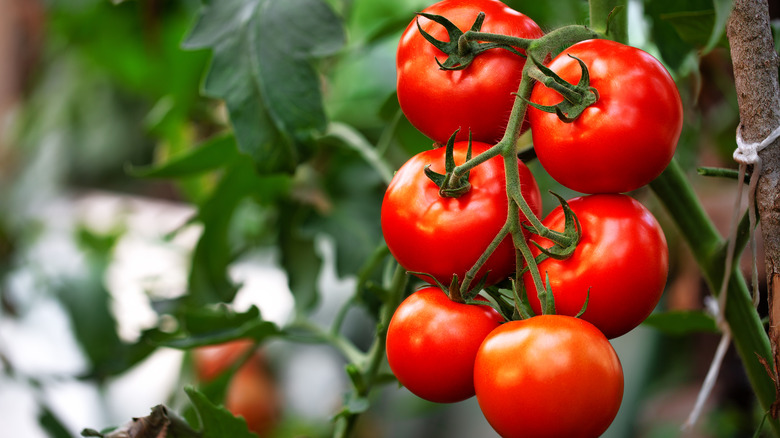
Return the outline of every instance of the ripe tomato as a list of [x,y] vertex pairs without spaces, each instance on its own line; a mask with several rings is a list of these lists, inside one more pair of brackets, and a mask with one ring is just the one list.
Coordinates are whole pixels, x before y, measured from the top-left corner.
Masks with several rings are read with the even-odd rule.
[[196,376],[200,382],[209,382],[225,371],[248,351],[255,343],[250,339],[240,339],[235,341],[227,342],[222,344],[200,347],[193,350],[193,360]]
[[[477,56],[471,65],[462,70],[450,71],[441,70],[435,59],[443,63],[448,57],[424,38],[417,28],[417,21],[426,32],[441,41],[449,41],[448,33],[442,25],[421,16],[413,19],[401,36],[397,52],[397,87],[399,103],[405,115],[416,128],[435,141],[443,144],[459,128],[458,140],[467,140],[470,130],[475,140],[491,143],[497,142],[503,135],[521,78],[525,60],[519,56],[503,49],[491,49]],[[464,32],[470,29],[480,12],[486,12],[481,31],[525,38],[540,38],[544,33],[532,19],[508,7],[498,0],[443,0],[427,8],[423,12],[443,16]]]
[[552,438],[569,437],[596,438],[607,429],[617,414],[623,395],[623,373],[619,358],[610,343],[599,330],[586,321],[564,315],[542,315],[523,320],[505,323],[488,335],[480,347],[475,360],[474,381],[478,403],[485,417],[493,428],[504,438]]
[[[642,204],[627,195],[617,194],[599,194],[580,197],[567,201],[580,221],[582,234],[581,239],[573,255],[565,260],[549,259],[538,265],[542,276],[548,274],[556,305],[556,313],[574,316],[580,311],[589,292],[588,307],[582,317],[596,326],[609,338],[621,336],[639,325],[652,311],[659,301],[664,289],[668,272],[668,248],[664,234],[655,218]],[[543,225],[555,230],[563,230],[565,218],[559,206],[543,220]],[[539,301],[530,274],[523,276],[530,302],[536,313],[540,311]],[[534,235],[531,239],[546,247],[553,245],[547,240]]]
[[474,395],[473,372],[476,353],[484,337],[497,327],[503,319],[494,309],[486,305],[474,305],[457,303],[451,300],[437,287],[427,287],[412,294],[401,303],[394,314],[388,327],[386,343],[389,365],[401,384],[417,396],[430,401],[444,403],[461,401]]
[[[573,45],[555,58],[548,66],[566,81],[576,84],[581,76],[581,69],[577,61],[568,55],[578,57],[588,66],[591,83],[600,96],[597,102],[589,107],[572,123],[564,123],[554,114],[544,112],[529,106],[527,114],[531,127],[534,146],[540,163],[555,180],[570,189],[584,193],[621,193],[636,189],[650,182],[662,172],[673,157],[682,127],[683,115],[680,97],[674,81],[660,62],[649,54],[639,49],[608,40],[588,40]],[[531,102],[543,105],[555,105],[563,100],[561,95],[537,82],[531,94]]]
[[[429,164],[434,172],[445,173],[445,147],[422,152],[414,156],[399,169],[388,186],[381,209],[381,226],[386,243],[399,264],[410,271],[428,273],[445,285],[449,285],[455,273],[461,281],[502,228],[506,220],[508,204],[505,186],[505,172],[502,158],[497,156],[479,165],[470,172],[469,181],[472,189],[458,198],[447,198],[439,196],[439,187],[424,174],[424,168]],[[515,270],[515,250],[509,235],[498,247],[478,273],[477,280],[489,272],[487,282],[493,284],[503,279]],[[518,159],[523,196],[537,216],[541,213],[541,196],[535,180],[529,169]],[[468,142],[455,142],[454,157],[458,165],[465,161]],[[472,148],[475,155],[487,150],[491,145],[473,141]],[[424,280],[433,283],[429,276],[421,276]]]
[[225,394],[225,407],[236,416],[241,416],[246,420],[249,430],[255,433],[260,437],[270,437],[279,420],[281,412],[281,403],[276,384],[269,372],[261,355],[255,354],[237,370],[230,380]]

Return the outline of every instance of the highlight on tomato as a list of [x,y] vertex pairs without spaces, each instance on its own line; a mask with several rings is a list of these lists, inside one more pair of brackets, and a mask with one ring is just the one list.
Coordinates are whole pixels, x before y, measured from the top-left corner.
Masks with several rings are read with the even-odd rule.
[[[503,135],[522,76],[525,58],[501,48],[488,50],[475,57],[472,63],[462,70],[442,70],[438,62],[444,63],[448,56],[424,37],[420,29],[439,41],[449,41],[448,32],[443,25],[423,16],[417,16],[411,21],[401,37],[397,51],[397,84],[398,98],[402,111],[413,125],[424,134],[443,145],[455,131],[461,129],[456,140],[467,140],[470,132],[475,140],[491,143],[497,142]],[[497,0],[443,0],[426,8],[421,12],[442,16],[463,32],[471,29],[481,11],[486,14],[480,31],[531,39],[543,36],[541,28],[530,18]]]
[[478,350],[484,338],[502,322],[503,318],[490,305],[467,304],[454,302],[438,287],[427,287],[413,293],[402,302],[395,312],[388,327],[386,342],[388,364],[401,384],[414,394],[429,401],[443,403],[457,402],[474,396],[474,361]]
[[624,385],[622,366],[616,352],[608,340],[596,327],[584,320],[562,315],[540,315],[523,320],[507,322],[488,334],[477,352],[474,369],[474,385],[479,406],[490,425],[504,438],[551,438],[570,437],[597,438],[608,428],[616,416],[622,401]]
[[[505,180],[504,162],[500,156],[491,158],[472,169],[467,177],[471,188],[459,197],[442,197],[439,192],[439,186],[426,176],[424,170],[428,165],[433,172],[445,173],[445,147],[422,152],[412,157],[397,171],[386,190],[381,209],[381,225],[384,238],[392,255],[408,271],[427,274],[419,277],[432,284],[436,281],[448,286],[456,274],[460,281],[478,260],[505,224],[508,208]],[[495,284],[515,271],[515,249],[509,235],[500,244],[477,273],[477,281],[486,276],[486,284]],[[536,216],[541,215],[541,195],[535,179],[525,164],[517,160],[523,196]],[[453,151],[455,163],[462,164],[466,159],[469,142],[455,142]],[[475,156],[489,149],[492,145],[474,141],[471,149]],[[520,212],[521,222],[526,217]]]
[[[534,149],[541,165],[554,179],[567,188],[587,194],[629,192],[645,185],[662,173],[674,155],[682,127],[683,117],[681,100],[675,82],[660,61],[640,49],[608,40],[584,40],[569,47],[550,62],[549,68],[564,80],[577,85],[583,73],[579,60],[587,66],[591,87],[596,90],[597,100],[572,121],[562,121],[558,115],[529,106],[527,116],[531,126]],[[530,99],[535,105],[552,106],[563,101],[563,95],[539,82],[534,86]]]
[[[578,197],[567,202],[580,222],[581,238],[573,254],[565,260],[548,259],[538,264],[542,278],[548,277],[558,314],[574,316],[578,314],[587,300],[587,308],[581,318],[595,325],[609,338],[621,336],[636,327],[650,315],[662,296],[668,275],[668,247],[663,231],[652,213],[638,201],[625,194],[601,194]],[[543,221],[543,225],[560,232],[565,227],[563,211],[559,205]],[[530,304],[536,313],[542,309],[530,273],[525,273],[524,280]],[[552,246],[551,241],[534,235],[530,240],[544,247]]]

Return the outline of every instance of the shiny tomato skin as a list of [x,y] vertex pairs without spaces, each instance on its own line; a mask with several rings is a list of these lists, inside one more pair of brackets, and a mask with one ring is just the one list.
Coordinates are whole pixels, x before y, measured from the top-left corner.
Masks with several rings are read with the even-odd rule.
[[414,394],[429,401],[441,403],[451,403],[467,399],[474,395],[473,373],[475,356],[483,339],[503,321],[502,317],[492,308],[487,305],[478,305],[455,303],[437,287],[427,287],[412,294],[401,303],[395,312],[388,327],[386,343],[388,363],[401,384]]
[[489,334],[482,343],[475,360],[474,379],[477,400],[485,417],[493,428],[504,438],[594,438],[600,436],[614,420],[622,401],[624,383],[621,363],[613,347],[600,331],[586,321],[564,315],[541,315],[524,320],[507,322]]
[[[565,260],[549,259],[539,264],[540,274],[548,274],[555,301],[557,313],[573,316],[580,311],[589,293],[587,310],[581,317],[596,326],[610,339],[623,335],[637,326],[652,312],[662,296],[668,273],[668,247],[663,231],[652,213],[637,200],[622,194],[600,194],[578,197],[567,202],[581,223],[582,236],[573,255]],[[565,220],[559,206],[542,221],[544,225],[554,230],[563,230]],[[530,274],[525,274],[524,279],[531,305],[537,313],[541,310],[535,288]],[[545,247],[550,247],[552,242],[534,235],[531,239]]]
[[[588,108],[573,122],[567,124],[554,115],[529,107],[527,116],[530,123],[535,151],[542,166],[559,183],[573,190],[584,193],[622,193],[634,190],[652,181],[664,170],[673,157],[682,128],[683,116],[681,100],[675,82],[660,62],[649,54],[639,49],[608,40],[588,40],[576,44],[565,50],[548,64],[551,69],[568,82],[576,84],[581,76],[580,66],[570,55],[581,59],[588,67],[592,86],[598,90],[599,100]],[[533,89],[530,101],[542,105],[554,105],[562,100],[561,95],[538,82]]]
[[[498,141],[503,135],[521,78],[525,60],[521,57],[502,49],[491,49],[477,56],[471,65],[462,70],[454,71],[441,70],[435,59],[443,63],[448,58],[445,54],[428,42],[420,33],[416,25],[417,21],[424,30],[440,41],[450,41],[447,32],[442,25],[421,16],[413,18],[401,37],[397,52],[397,87],[399,103],[405,115],[416,128],[435,141],[443,144],[459,128],[458,140],[467,140],[470,130],[475,140],[491,143]],[[444,0],[429,6],[423,12],[444,16],[463,31],[470,30],[480,11],[486,14],[481,31],[527,38],[540,38],[544,33],[532,19],[508,7],[498,0]]]
[[[508,207],[503,159],[499,156],[490,159],[471,170],[469,178],[471,189],[465,194],[456,198],[444,198],[439,195],[439,187],[424,174],[424,169],[428,164],[435,172],[444,173],[445,148],[437,148],[414,155],[396,172],[385,194],[381,210],[381,226],[386,243],[399,264],[409,271],[429,273],[444,285],[449,285],[455,274],[461,280],[482,254],[506,222]],[[492,285],[515,271],[515,250],[509,235],[497,248],[477,275],[478,280],[489,271],[487,282]],[[541,197],[538,186],[530,170],[518,160],[523,195],[534,213],[539,216],[541,212]],[[468,142],[456,142],[454,146],[455,163],[460,164],[465,161]],[[473,156],[483,152],[491,145],[472,141]],[[434,284],[430,276],[422,275],[422,279]]]

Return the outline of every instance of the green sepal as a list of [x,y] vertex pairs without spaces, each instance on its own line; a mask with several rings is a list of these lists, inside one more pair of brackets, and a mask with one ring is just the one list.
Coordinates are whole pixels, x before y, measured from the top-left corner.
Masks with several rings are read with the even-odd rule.
[[[445,17],[438,15],[421,12],[417,14],[442,25],[448,32],[449,41],[444,41],[438,40],[421,28],[418,19],[416,23],[418,30],[425,39],[448,56],[444,63],[440,62],[438,58],[435,59],[441,70],[462,70],[466,68],[473,62],[474,58],[485,51],[497,48],[507,50],[519,56],[524,57],[524,55],[510,45],[498,43],[482,43],[475,41],[461,41],[461,37],[465,34],[461,30]],[[469,31],[479,32],[486,16],[481,11]]]
[[[448,140],[445,146],[445,168],[446,174],[441,174],[430,169],[430,165],[425,166],[424,171],[425,175],[439,187],[439,195],[443,197],[448,197],[457,198],[468,192],[472,188],[468,180],[470,172],[467,172],[457,180],[453,180],[453,172],[456,166],[454,158],[454,143],[459,130],[456,130]],[[472,154],[472,142],[470,133],[466,160],[471,160]]]
[[579,318],[586,312],[589,301],[591,287],[590,287],[587,289],[585,302],[584,302],[582,307],[579,312],[574,316],[577,318]]
[[528,319],[535,315],[528,298],[527,291],[523,282],[517,282],[512,278],[512,286],[515,296],[515,312],[520,319]]
[[545,271],[545,286],[544,291],[538,294],[540,302],[542,306],[542,314],[547,315],[552,315],[556,314],[556,310],[553,292],[552,291],[549,278],[549,274]]
[[541,111],[556,114],[560,120],[566,123],[570,123],[574,121],[583,113],[585,109],[598,101],[600,96],[596,88],[590,86],[590,80],[589,71],[586,64],[580,59],[571,55],[568,55],[579,63],[582,72],[581,77],[577,85],[574,85],[564,80],[553,71],[541,63],[534,56],[529,56],[534,65],[539,71],[545,79],[541,81],[543,85],[547,86],[560,94],[564,99],[559,104],[547,106],[525,100],[529,105]]
[[[515,292],[493,286],[483,290],[494,300],[487,302],[507,321],[520,319],[520,316],[516,314],[517,310],[513,304],[515,301],[511,295]],[[482,302],[477,304],[487,304]]]
[[560,260],[566,259],[574,253],[582,235],[581,226],[579,220],[563,197],[553,192],[551,192],[560,202],[565,217],[564,231],[562,232],[546,229],[543,234],[538,233],[531,225],[524,224],[524,227],[531,232],[535,233],[554,242],[553,246],[549,248],[545,248],[535,241],[530,241],[537,249],[548,257]]

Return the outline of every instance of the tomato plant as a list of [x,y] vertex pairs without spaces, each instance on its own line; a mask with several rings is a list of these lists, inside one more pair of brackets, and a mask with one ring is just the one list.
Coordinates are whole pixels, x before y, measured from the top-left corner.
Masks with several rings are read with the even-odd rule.
[[497,312],[487,305],[464,304],[453,301],[441,290],[435,287],[427,287],[412,294],[401,303],[394,314],[388,327],[387,340],[387,357],[389,365],[401,384],[414,394],[429,401],[446,403],[464,400],[474,395],[474,362],[477,351],[485,336],[497,327],[503,320]]
[[[504,164],[500,157],[494,157],[474,168],[469,175],[470,190],[459,197],[442,197],[436,184],[425,175],[424,168],[428,165],[434,172],[445,172],[445,148],[438,148],[419,153],[407,161],[397,172],[387,188],[381,208],[381,225],[385,241],[396,260],[408,271],[426,273],[420,277],[432,283],[429,275],[447,286],[455,275],[462,280],[466,273],[477,261],[506,222],[508,204],[505,186]],[[478,272],[477,279],[487,274],[487,283],[497,283],[515,270],[515,251],[511,239],[506,237]],[[536,215],[541,213],[541,196],[535,180],[529,169],[518,159],[517,164],[523,185],[523,194]],[[469,142],[454,142],[454,158],[456,163],[464,163]],[[473,141],[472,148],[474,155],[486,151],[491,145]]]
[[614,419],[622,402],[624,381],[621,363],[611,344],[597,328],[582,319],[559,315],[541,315],[524,320],[507,322],[489,334],[480,347],[474,364],[474,383],[480,408],[491,426],[503,437],[549,438],[570,437],[595,438],[605,431]]
[[[410,23],[402,35],[397,49],[397,84],[398,100],[405,115],[415,127],[435,141],[443,144],[459,128],[458,140],[466,140],[470,132],[475,140],[491,143],[499,140],[502,136],[515,99],[514,95],[521,80],[525,60],[516,54],[500,49],[490,50],[479,54],[469,66],[462,70],[442,70],[437,62],[444,62],[448,56],[425,39],[418,29],[417,25],[437,40],[450,41],[447,31],[442,25],[420,15]],[[444,0],[428,7],[422,12],[443,16],[464,32],[471,28],[481,11],[486,15],[480,31],[526,38],[537,38],[544,35],[538,25],[530,18],[508,7],[498,0]]]
[[[636,330],[619,343],[625,364],[666,362],[652,377],[693,375],[687,367],[706,359],[698,349],[649,349],[645,336],[672,342],[663,331],[722,333],[713,372],[727,350],[741,355],[745,373],[738,373],[740,394],[752,386],[756,402],[727,407],[718,399],[685,423],[692,426],[701,412],[736,436],[780,435],[777,365],[780,294],[769,294],[769,311],[751,301],[751,288],[736,268],[758,218],[745,214],[726,239],[706,215],[723,206],[708,203],[713,184],[697,194],[687,179],[700,177],[686,168],[700,160],[731,168],[731,156],[722,149],[737,132],[739,172],[702,168],[701,173],[747,181],[760,220],[767,263],[767,291],[775,290],[780,254],[777,225],[778,119],[777,55],[765,1],[720,1],[701,11],[701,1],[647,2],[632,10],[626,0],[505,1],[534,20],[495,0],[443,1],[416,15],[427,2],[383,0],[174,0],[162,2],[10,2],[0,27],[1,50],[10,60],[0,90],[14,116],[0,156],[0,260],[1,372],[4,432],[16,436],[74,436],[84,403],[60,403],[66,383],[88,384],[105,404],[122,410],[105,419],[135,418],[122,425],[99,424],[81,435],[108,438],[130,434],[250,437],[245,422],[229,415],[226,406],[262,435],[282,416],[274,435],[346,438],[371,434],[386,423],[358,417],[385,418],[387,404],[373,404],[390,365],[399,378],[438,367],[423,383],[405,382],[410,389],[435,384],[445,392],[469,387],[468,376],[489,385],[526,381],[513,393],[473,388],[493,425],[520,419],[527,435],[592,436],[602,430],[619,401],[612,385],[591,386],[590,358],[569,358],[633,328],[655,306],[659,314],[646,324],[662,331]],[[685,264],[668,269],[694,287],[673,287],[676,296],[656,306],[669,260],[656,224],[640,211],[638,224],[628,225],[632,204],[618,194],[648,183],[701,270],[701,281]],[[555,180],[595,196],[571,201],[581,224],[566,209],[539,221],[538,189],[518,158],[537,156]],[[423,325],[450,318],[430,330],[421,326],[395,336],[408,297],[419,283],[408,271],[430,272],[445,284],[455,275],[466,278],[441,305],[431,299],[408,319]],[[475,343],[490,327],[502,337],[545,324],[555,326],[494,366],[476,371]],[[651,415],[644,388],[632,381],[625,396],[626,416],[613,423],[610,436],[654,436],[669,426]],[[382,212],[382,201],[397,167],[431,137],[437,147],[454,132],[477,143],[472,159],[463,159],[463,145],[426,156],[414,172],[399,171]],[[567,315],[531,317],[532,307],[516,301],[528,289],[532,303],[548,277],[561,314],[574,314],[590,299],[576,330],[561,327]],[[193,386],[187,371],[172,389],[157,366],[178,371],[180,354],[154,354],[162,349],[191,350],[199,385]],[[457,319],[469,312],[494,313],[488,307],[457,304],[480,292],[505,320],[525,319],[496,326]],[[428,348],[416,355],[392,351],[427,334],[432,342],[455,337],[448,347]],[[107,400],[118,388],[132,388],[143,393],[115,395],[119,400],[143,396],[154,409],[147,419],[130,404]],[[680,87],[679,96],[661,64],[640,50],[610,41],[627,42],[631,15],[632,34],[667,66]],[[539,273],[526,238],[533,237],[565,260],[544,260]],[[47,361],[28,367],[28,352],[77,346],[56,356],[79,361]],[[285,367],[285,384],[275,389],[258,350]],[[706,287],[720,301],[717,317],[697,308]],[[680,99],[686,105],[680,159],[669,162],[680,131]],[[445,435],[486,436],[478,422]],[[431,433],[424,420],[404,428],[409,438]],[[50,336],[14,336],[39,321]],[[680,393],[654,380],[651,397]],[[534,267],[532,281],[512,274],[524,262]],[[122,384],[153,365],[142,386]],[[437,422],[463,411],[440,406]],[[530,103],[561,109],[555,116],[528,107]],[[590,213],[582,207],[597,201],[612,206]],[[630,373],[647,383],[648,369],[640,365]],[[488,275],[489,286],[479,291],[475,277]],[[520,136],[529,125],[522,113],[534,120],[533,135]],[[235,339],[252,339],[212,348],[200,347]],[[19,431],[19,426],[36,425],[43,431]],[[457,398],[449,393],[429,399],[445,401]],[[754,420],[768,411],[759,431]],[[501,434],[515,436],[513,422]],[[721,31],[729,22],[728,44]]]
[[[573,121],[563,122],[557,115],[529,106],[527,115],[532,128],[534,148],[541,164],[554,179],[570,189],[584,193],[621,193],[636,189],[650,182],[664,170],[673,157],[681,131],[683,118],[680,96],[673,79],[660,62],[649,54],[639,49],[612,41],[599,39],[585,41],[572,45],[549,63],[549,68],[567,82],[577,84],[583,74],[576,57],[587,65],[591,86],[597,90],[598,100]],[[549,106],[563,101],[562,95],[538,82],[534,87],[530,100],[536,104]]]
[[[668,250],[664,233],[654,216],[637,200],[622,194],[602,194],[579,197],[567,202],[580,221],[582,235],[574,253],[565,260],[547,259],[538,265],[542,276],[548,275],[557,313],[572,316],[577,315],[587,300],[587,308],[582,318],[594,324],[609,338],[621,336],[637,326],[651,313],[659,301],[665,287],[668,271]],[[553,230],[563,230],[564,220],[562,209],[558,206],[542,222]],[[524,276],[530,303],[536,311],[540,310],[539,300],[529,274]],[[551,246],[548,240],[535,236],[531,239],[544,247]]]

